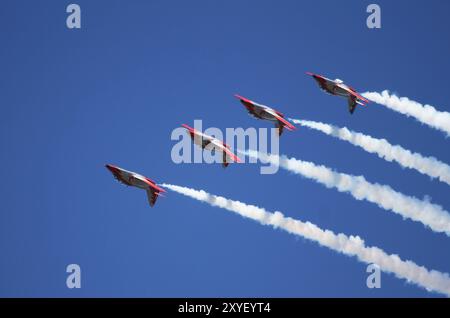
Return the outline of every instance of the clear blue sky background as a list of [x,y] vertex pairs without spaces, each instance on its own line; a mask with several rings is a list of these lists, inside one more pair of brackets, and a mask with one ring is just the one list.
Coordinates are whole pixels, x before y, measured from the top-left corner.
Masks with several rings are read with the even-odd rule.
[[[346,100],[323,94],[305,71],[341,78],[360,91],[389,89],[403,96],[450,111],[449,92],[450,56],[448,16],[450,1],[376,1],[382,8],[382,30],[369,30],[366,26],[366,6],[373,1],[182,1],[76,1],[82,8],[82,30],[69,30],[65,26],[67,1],[7,1],[0,4],[0,137],[2,176],[0,187],[0,296],[252,296],[301,297],[305,296],[430,297],[440,296],[383,273],[381,290],[366,288],[366,265],[313,243],[171,192],[151,210],[143,191],[118,184],[103,165],[110,162],[163,182],[189,186],[253,204],[339,232],[360,235],[368,243],[432,269],[450,273],[449,238],[369,203],[280,170],[276,175],[259,175],[259,165],[232,165],[225,169],[218,165],[173,164],[169,155],[174,142],[170,140],[171,131],[178,125],[202,118],[206,127],[272,127],[250,117],[231,94],[238,93],[274,107],[289,116],[332,123],[366,133],[450,163],[449,141],[442,133],[375,104],[357,110],[352,117],[347,111]],[[404,170],[350,145],[304,128],[282,135],[281,153],[332,167],[339,171],[364,176],[370,181],[387,184],[404,193],[431,200],[450,210],[449,187],[411,170]],[[77,262],[82,267],[82,289],[66,289],[66,265]]]

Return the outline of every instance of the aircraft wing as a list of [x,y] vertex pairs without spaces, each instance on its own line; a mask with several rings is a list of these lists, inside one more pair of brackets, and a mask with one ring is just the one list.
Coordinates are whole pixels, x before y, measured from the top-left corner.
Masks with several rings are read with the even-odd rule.
[[292,131],[296,129],[296,127],[284,118],[281,116],[277,114],[274,115],[281,125],[287,128],[287,129]]
[[201,145],[203,149],[209,149],[214,148],[210,146],[214,144],[214,138],[210,136],[206,135],[202,135],[201,138]]
[[224,147],[223,150],[224,154],[224,159],[226,159],[225,157],[228,157],[232,159],[233,161],[238,163],[242,162],[240,158],[235,155],[231,150],[226,147]]
[[222,163],[224,167],[227,167],[230,162],[235,162],[239,163],[242,162],[240,158],[235,155],[230,149],[228,145],[223,142],[219,140],[216,140],[210,144],[218,151],[222,152],[223,156],[223,161]]
[[230,163],[230,159],[228,158],[231,158],[231,161],[239,163],[242,162],[239,158],[228,149],[226,148],[224,148],[223,151],[223,159],[222,164],[225,169],[229,164]]
[[156,182],[146,177],[142,177],[144,178],[143,181],[148,185],[149,185],[152,191],[161,192],[165,192],[167,191],[157,185]]
[[313,78],[317,83],[321,89],[327,91],[327,86],[326,88],[327,83],[331,83],[332,81],[320,75],[309,72],[306,72],[306,74],[312,76]]
[[163,189],[156,185],[156,183],[152,180],[148,178],[145,177],[145,181],[150,187],[150,188],[146,190],[148,199],[150,206],[152,206],[153,207],[156,201],[158,196],[162,196],[162,192],[163,193],[167,191]]
[[202,135],[195,135],[193,138],[195,144],[200,146],[203,149],[210,149],[212,144],[212,140],[206,136]]
[[256,104],[252,101],[248,99],[237,94],[233,95],[240,100],[242,104],[246,105],[245,106],[249,105],[253,105]]
[[204,149],[209,145],[211,144],[212,140],[212,138],[209,138],[193,128],[185,124],[182,124],[183,127],[187,129],[191,137],[195,144],[199,146],[203,149]]
[[258,111],[265,109],[256,103],[246,98],[239,95],[235,94],[235,97],[239,99],[241,103],[245,106],[248,112],[253,116],[259,119],[263,119],[262,118],[258,113]]
[[370,101],[359,94],[355,91],[351,89],[347,89],[348,93],[352,95],[352,96],[356,98],[356,103],[363,106],[367,106],[366,105],[365,103],[369,103]]

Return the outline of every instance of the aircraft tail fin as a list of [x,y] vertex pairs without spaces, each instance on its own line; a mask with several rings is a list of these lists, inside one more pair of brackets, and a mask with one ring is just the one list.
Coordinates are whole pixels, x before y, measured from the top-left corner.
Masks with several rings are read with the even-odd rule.
[[156,192],[149,190],[145,191],[147,192],[148,201],[151,207],[153,207],[155,203],[158,196]]
[[278,130],[278,135],[281,136],[282,132],[283,134],[284,124],[282,122],[278,121],[275,125],[275,126]]
[[350,95],[348,99],[348,107],[350,114],[353,114],[356,108],[357,104],[359,104],[355,96]]
[[222,164],[223,168],[226,168],[229,164],[227,156],[227,154],[224,150],[223,155],[223,159]]

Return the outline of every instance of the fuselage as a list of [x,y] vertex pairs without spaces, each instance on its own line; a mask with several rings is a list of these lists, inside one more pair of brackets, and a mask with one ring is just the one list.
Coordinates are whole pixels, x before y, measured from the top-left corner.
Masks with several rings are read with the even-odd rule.
[[107,164],[106,166],[108,170],[110,170],[116,178],[121,182],[129,186],[132,186],[147,190],[153,190],[161,191],[161,189],[151,180],[137,173],[130,171],[124,169],[113,165]]
[[241,102],[252,116],[257,118],[274,122],[278,122],[276,115],[277,114],[275,110],[267,106],[259,104],[255,102],[251,102],[248,100],[244,98],[239,96],[238,98],[240,98]]
[[325,91],[330,94],[349,98],[350,92],[354,90],[348,86],[338,79],[334,80],[329,79],[325,77],[314,75],[313,74],[314,79],[318,82],[319,86]]
[[209,142],[208,143],[207,149],[214,148],[222,149],[227,146],[221,141],[220,140],[213,137],[205,134],[185,124],[181,125],[187,129],[187,130],[195,144],[203,148],[205,142]]
[[227,166],[229,162],[242,162],[235,154],[231,152],[231,147],[224,142],[211,136],[205,134],[185,124],[182,124],[183,127],[186,128],[191,138],[195,144],[204,149],[211,151],[217,151],[223,153],[223,162],[222,162],[225,167]]
[[274,122],[278,122],[278,118],[277,120],[275,111],[269,107],[263,105],[257,104],[255,106],[254,104],[253,113],[254,113],[259,117],[262,119]]

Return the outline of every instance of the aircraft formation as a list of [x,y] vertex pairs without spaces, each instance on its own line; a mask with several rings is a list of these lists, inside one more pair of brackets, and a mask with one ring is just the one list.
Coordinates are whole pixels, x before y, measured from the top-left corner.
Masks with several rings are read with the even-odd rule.
[[[158,186],[156,182],[140,174],[130,171],[124,169],[111,164],[105,164],[106,167],[118,181],[128,186],[131,186],[146,190],[149,203],[152,208],[158,197],[163,195],[166,190]],[[363,97],[353,88],[347,85],[341,80],[338,79],[332,80],[320,75],[309,72],[305,74],[312,76],[322,90],[329,94],[346,98],[348,103],[348,110],[352,115],[358,105],[365,106],[370,101]],[[258,119],[273,122],[278,131],[279,137],[283,132],[284,128],[292,131],[297,128],[286,119],[282,113],[268,106],[260,104],[237,94],[235,95],[246,109],[250,115]],[[221,152],[223,155],[222,165],[225,169],[231,162],[239,163],[243,161],[232,152],[229,145],[222,141],[211,136],[205,134],[185,124],[182,124],[191,138],[193,142],[204,150]]]

